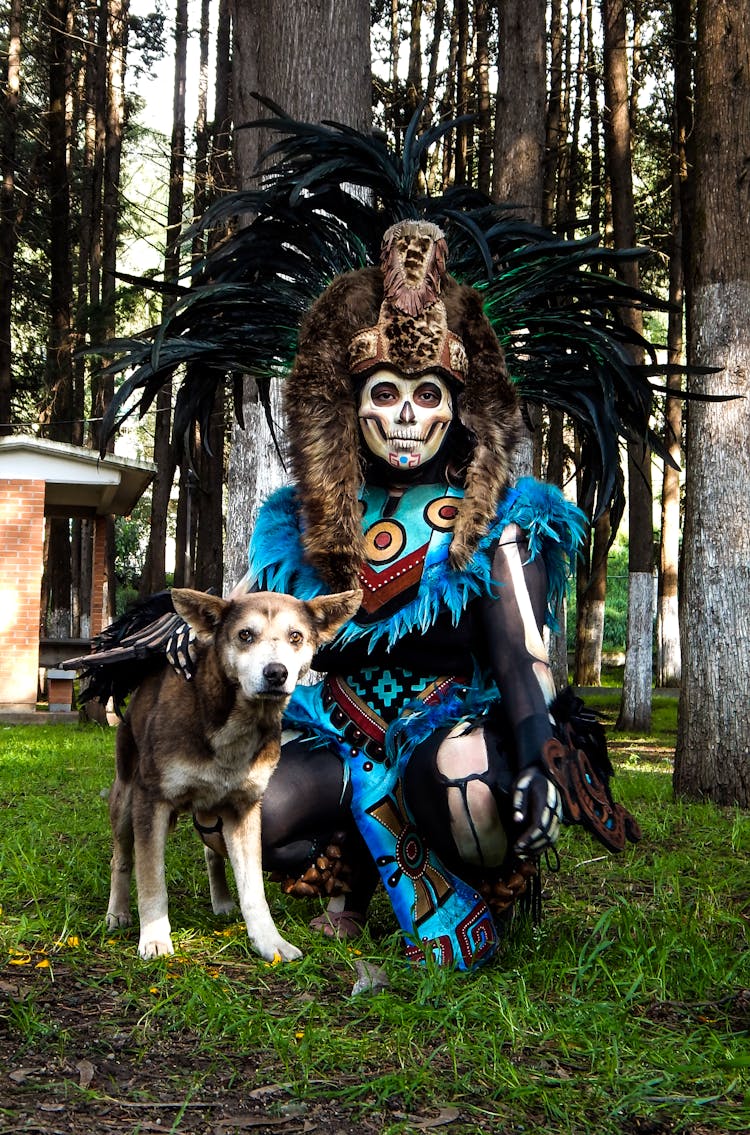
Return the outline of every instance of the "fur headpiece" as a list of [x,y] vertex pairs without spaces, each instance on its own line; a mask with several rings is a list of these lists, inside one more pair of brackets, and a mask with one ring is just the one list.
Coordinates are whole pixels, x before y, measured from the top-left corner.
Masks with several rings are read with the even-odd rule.
[[381,366],[390,366],[408,376],[415,376],[430,371],[436,371],[463,384],[468,373],[468,362],[464,346],[459,337],[448,329],[445,305],[441,296],[442,283],[446,275],[447,246],[443,232],[437,225],[423,221],[404,221],[390,227],[384,235],[381,254],[384,294],[377,323],[355,334],[349,346],[349,366],[353,375],[364,376]]
[[366,268],[339,276],[321,295],[302,324],[295,366],[285,385],[285,404],[291,465],[304,518],[303,541],[307,556],[334,591],[354,584],[364,555],[358,499],[363,463],[357,409],[360,377],[381,365],[412,375],[434,370],[444,373],[457,384],[457,416],[474,442],[465,478],[465,494],[450,546],[450,562],[457,568],[465,567],[496,510],[497,502],[508,481],[510,460],[520,421],[516,394],[508,378],[501,347],[483,311],[480,294],[473,288],[460,285],[446,273],[447,244],[439,227],[421,222],[403,222],[389,229],[383,241],[382,268]]

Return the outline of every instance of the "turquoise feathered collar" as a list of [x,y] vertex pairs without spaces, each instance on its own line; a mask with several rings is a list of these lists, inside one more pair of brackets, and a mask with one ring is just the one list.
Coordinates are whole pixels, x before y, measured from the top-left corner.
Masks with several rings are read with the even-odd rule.
[[[448,565],[446,545],[441,555],[424,571],[416,597],[390,617],[366,626],[359,626],[352,620],[337,637],[337,646],[356,639],[368,639],[371,645],[385,639],[388,649],[407,632],[430,628],[439,612],[447,610],[456,624],[471,598],[490,594],[492,589],[490,549],[508,523],[516,523],[526,534],[532,559],[542,554],[549,578],[548,594],[549,622],[554,625],[554,612],[564,593],[569,561],[582,541],[586,530],[586,517],[577,507],[566,500],[559,489],[530,478],[524,478],[503,494],[495,518],[466,569],[457,572]],[[250,577],[264,590],[288,592],[302,599],[312,598],[328,590],[314,568],[304,560],[301,539],[301,515],[294,487],[285,487],[273,494],[261,509],[249,549]]]

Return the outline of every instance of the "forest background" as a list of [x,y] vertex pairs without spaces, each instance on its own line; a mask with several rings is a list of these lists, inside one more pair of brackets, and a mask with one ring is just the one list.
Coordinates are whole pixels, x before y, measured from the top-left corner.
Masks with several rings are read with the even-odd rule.
[[[469,183],[570,239],[600,232],[602,242],[621,248],[644,244],[652,254],[627,266],[628,279],[670,302],[669,316],[644,328],[668,359],[724,366],[720,374],[691,378],[691,390],[747,394],[748,207],[747,140],[750,135],[750,18],[725,0],[426,0],[301,0],[298,4],[119,0],[4,0],[0,7],[5,76],[1,121],[2,197],[0,213],[0,433],[22,432],[98,449],[100,416],[112,393],[112,380],[83,349],[152,326],[170,301],[160,282],[175,283],[206,252],[205,236],[181,245],[178,234],[216,198],[251,181],[265,140],[234,128],[263,113],[248,92],[258,89],[298,116],[378,128],[397,149],[411,117],[424,100],[423,122],[469,115],[433,152],[425,176],[428,187]],[[749,481],[746,402],[706,407],[667,396],[653,421],[687,478],[634,445],[629,446],[628,541],[613,544],[609,516],[598,519],[576,572],[572,681],[595,686],[601,679],[608,559],[628,557],[627,649],[620,726],[647,727],[652,684],[682,688],[676,775],[680,790],[747,805],[750,799],[748,700],[750,685],[747,614]],[[245,385],[245,432],[233,425],[230,397],[214,408],[209,455],[198,448],[192,465],[171,433],[172,391],[168,386],[126,444],[158,465],[153,488],[132,517],[112,525],[109,556],[110,593],[147,595],[169,583],[224,589],[242,575],[247,535],[272,462],[252,386]],[[48,522],[43,602],[46,637],[88,636],[91,525],[82,518]],[[531,470],[576,492],[577,439],[569,423],[554,413],[534,417],[524,460]],[[170,61],[172,117],[163,134],[146,123],[144,93],[151,72]],[[567,681],[567,642],[552,643],[559,681]],[[174,541],[174,570],[167,579],[167,540]],[[144,274],[155,280],[151,291],[134,279]]]

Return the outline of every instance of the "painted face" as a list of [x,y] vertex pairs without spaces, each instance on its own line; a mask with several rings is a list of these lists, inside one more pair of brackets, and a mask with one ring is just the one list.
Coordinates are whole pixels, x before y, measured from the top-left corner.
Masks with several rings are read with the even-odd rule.
[[373,454],[394,467],[406,470],[418,467],[436,455],[442,444],[448,427],[453,417],[453,402],[447,383],[435,374],[428,373],[416,378],[403,377],[387,370],[378,370],[369,377],[361,392],[358,414],[365,443]]

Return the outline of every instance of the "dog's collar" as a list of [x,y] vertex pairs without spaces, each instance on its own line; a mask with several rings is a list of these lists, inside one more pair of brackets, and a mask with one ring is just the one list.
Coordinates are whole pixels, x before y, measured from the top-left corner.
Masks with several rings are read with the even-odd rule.
[[221,816],[218,816],[215,824],[211,828],[200,823],[194,812],[192,817],[194,826],[201,836],[221,833],[223,829],[223,820]]

